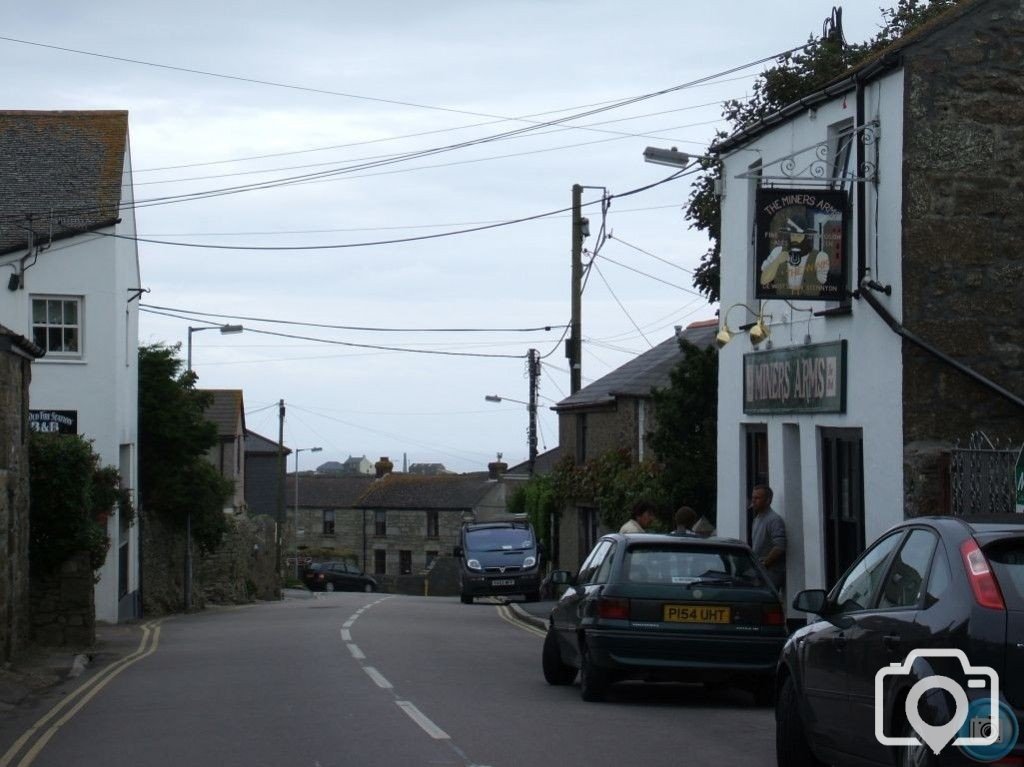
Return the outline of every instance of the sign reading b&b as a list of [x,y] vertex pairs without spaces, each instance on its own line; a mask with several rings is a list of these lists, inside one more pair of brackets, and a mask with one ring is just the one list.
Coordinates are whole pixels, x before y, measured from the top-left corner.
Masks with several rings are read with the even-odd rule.
[[77,427],[78,413],[74,410],[29,410],[29,426],[31,430],[36,432],[70,434],[77,434]]

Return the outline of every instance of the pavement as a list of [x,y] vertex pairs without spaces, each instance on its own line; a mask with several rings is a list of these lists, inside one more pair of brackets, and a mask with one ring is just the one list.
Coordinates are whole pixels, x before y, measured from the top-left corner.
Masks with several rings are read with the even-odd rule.
[[548,623],[548,617],[552,608],[557,603],[553,600],[544,600],[535,602],[514,601],[510,599],[505,601],[519,619],[542,630],[546,630]]

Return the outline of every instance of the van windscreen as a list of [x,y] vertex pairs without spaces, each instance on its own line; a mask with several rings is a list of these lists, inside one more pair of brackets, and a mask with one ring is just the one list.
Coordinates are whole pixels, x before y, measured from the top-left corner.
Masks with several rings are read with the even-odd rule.
[[534,545],[533,538],[530,530],[521,528],[484,528],[467,531],[466,536],[467,549],[473,551],[511,551],[532,549]]

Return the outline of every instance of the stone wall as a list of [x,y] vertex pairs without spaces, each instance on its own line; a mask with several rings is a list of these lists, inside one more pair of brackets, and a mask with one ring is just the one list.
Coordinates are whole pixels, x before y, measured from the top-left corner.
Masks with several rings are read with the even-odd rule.
[[[1020,322],[1024,298],[1024,262],[1019,245],[1024,241],[1024,161],[1024,11],[1019,0],[995,0],[981,4],[908,51],[905,68],[904,143],[903,321],[908,330],[1017,395],[1024,398],[1024,352]],[[904,342],[905,503],[907,516],[940,512],[942,460],[954,443],[981,429],[994,439],[1024,441],[1024,410],[915,346]]]
[[90,647],[95,643],[95,575],[87,552],[75,556],[64,563],[56,573],[44,577],[34,576],[31,581],[31,605],[32,637],[35,644],[51,646]]
[[0,537],[0,663],[8,661],[26,645],[30,637],[28,556],[29,538],[29,483],[27,442],[28,432],[27,417],[30,362],[17,354],[0,351],[0,530],[5,531]]

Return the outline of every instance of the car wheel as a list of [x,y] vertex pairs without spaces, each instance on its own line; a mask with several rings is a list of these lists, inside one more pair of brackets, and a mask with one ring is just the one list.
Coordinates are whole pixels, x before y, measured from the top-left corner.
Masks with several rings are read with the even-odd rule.
[[581,647],[580,687],[582,700],[590,702],[599,702],[604,700],[610,681],[608,672],[593,663],[589,653],[585,647]]
[[557,639],[553,629],[549,627],[545,639],[543,647],[542,664],[545,680],[551,685],[561,686],[571,684],[575,679],[578,671],[573,667],[566,664],[562,661]]
[[461,599],[462,604],[472,604],[474,598],[470,595],[462,594]]
[[[897,767],[934,767],[938,763],[933,753],[926,745],[919,741],[915,746],[896,747],[896,761]],[[909,723],[904,722],[900,732],[900,737],[911,738],[918,737]]]
[[374,590],[373,584],[369,583],[365,583],[363,587],[363,591],[366,593],[372,593]]
[[324,590],[328,592],[334,592],[335,590],[335,586],[333,582],[327,582],[324,587]]
[[540,595],[539,591],[534,591],[532,592],[527,592],[525,595],[525,602],[536,602],[540,601]]
[[800,713],[796,689],[792,677],[787,677],[782,686],[776,702],[776,744],[777,764],[783,767],[825,767],[824,763],[815,757],[809,746],[803,721]]

